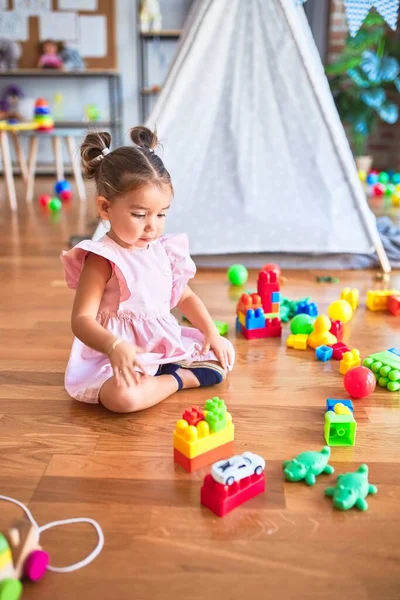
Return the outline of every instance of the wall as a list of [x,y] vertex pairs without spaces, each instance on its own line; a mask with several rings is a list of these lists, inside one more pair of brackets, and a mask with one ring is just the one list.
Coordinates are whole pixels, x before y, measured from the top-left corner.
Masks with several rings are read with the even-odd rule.
[[[371,137],[369,147],[369,151],[374,158],[374,167],[381,169],[389,169],[400,170],[400,120],[394,125],[389,125],[381,122],[375,133]],[[331,0],[328,40],[328,48],[327,63],[335,61],[339,56],[344,46],[348,34],[348,30],[343,0]],[[400,97],[397,93],[397,102]]]

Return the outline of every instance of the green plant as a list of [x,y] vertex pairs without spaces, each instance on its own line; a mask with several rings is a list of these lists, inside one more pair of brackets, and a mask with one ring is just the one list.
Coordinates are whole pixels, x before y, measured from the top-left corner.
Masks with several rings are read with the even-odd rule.
[[397,102],[400,90],[400,51],[399,44],[381,17],[376,12],[371,12],[366,19],[362,27],[354,38],[348,37],[345,48],[337,61],[329,65],[326,69],[335,103],[343,124],[347,125],[351,136],[356,155],[360,155],[365,153],[369,137],[380,120],[393,125],[398,119],[399,111]]

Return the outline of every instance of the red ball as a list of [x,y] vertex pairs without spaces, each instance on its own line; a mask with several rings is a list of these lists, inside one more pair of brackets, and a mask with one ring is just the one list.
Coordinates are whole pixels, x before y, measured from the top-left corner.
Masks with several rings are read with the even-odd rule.
[[39,204],[44,207],[46,207],[48,206],[51,199],[51,196],[49,195],[41,195],[39,199]]
[[375,390],[376,384],[376,379],[373,372],[365,366],[359,366],[351,369],[344,375],[344,386],[346,390],[352,398],[359,399],[367,397]]
[[386,187],[385,185],[381,183],[378,183],[373,186],[372,191],[373,195],[379,197],[384,195],[386,191]]
[[64,202],[66,202],[70,200],[72,196],[72,192],[69,190],[62,190],[59,195],[60,199]]
[[277,277],[279,278],[281,275],[281,271],[280,267],[276,264],[272,263],[268,263],[264,265],[261,270],[265,272],[271,271],[276,273]]

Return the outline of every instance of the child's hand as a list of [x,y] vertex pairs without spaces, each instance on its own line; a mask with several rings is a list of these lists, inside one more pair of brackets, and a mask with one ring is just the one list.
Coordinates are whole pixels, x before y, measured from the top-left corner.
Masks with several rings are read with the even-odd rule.
[[137,359],[137,354],[144,351],[142,349],[138,348],[127,342],[123,341],[117,344],[109,355],[111,366],[112,366],[116,382],[118,386],[123,386],[125,385],[129,387],[140,382],[140,373],[134,369],[135,365],[139,367],[144,374],[145,370]]
[[222,367],[225,369],[231,369],[233,364],[234,360],[233,352],[231,347],[226,345],[217,330],[205,334],[204,344],[203,345],[202,354],[206,354],[211,349],[215,354]]

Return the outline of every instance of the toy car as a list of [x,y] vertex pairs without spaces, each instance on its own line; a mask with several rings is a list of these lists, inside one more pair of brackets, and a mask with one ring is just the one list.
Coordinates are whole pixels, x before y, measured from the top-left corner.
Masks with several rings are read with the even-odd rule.
[[236,455],[226,460],[219,461],[213,464],[211,470],[211,475],[216,482],[225,485],[230,485],[254,474],[259,475],[265,470],[265,460],[260,456],[251,452],[245,452],[241,455]]

